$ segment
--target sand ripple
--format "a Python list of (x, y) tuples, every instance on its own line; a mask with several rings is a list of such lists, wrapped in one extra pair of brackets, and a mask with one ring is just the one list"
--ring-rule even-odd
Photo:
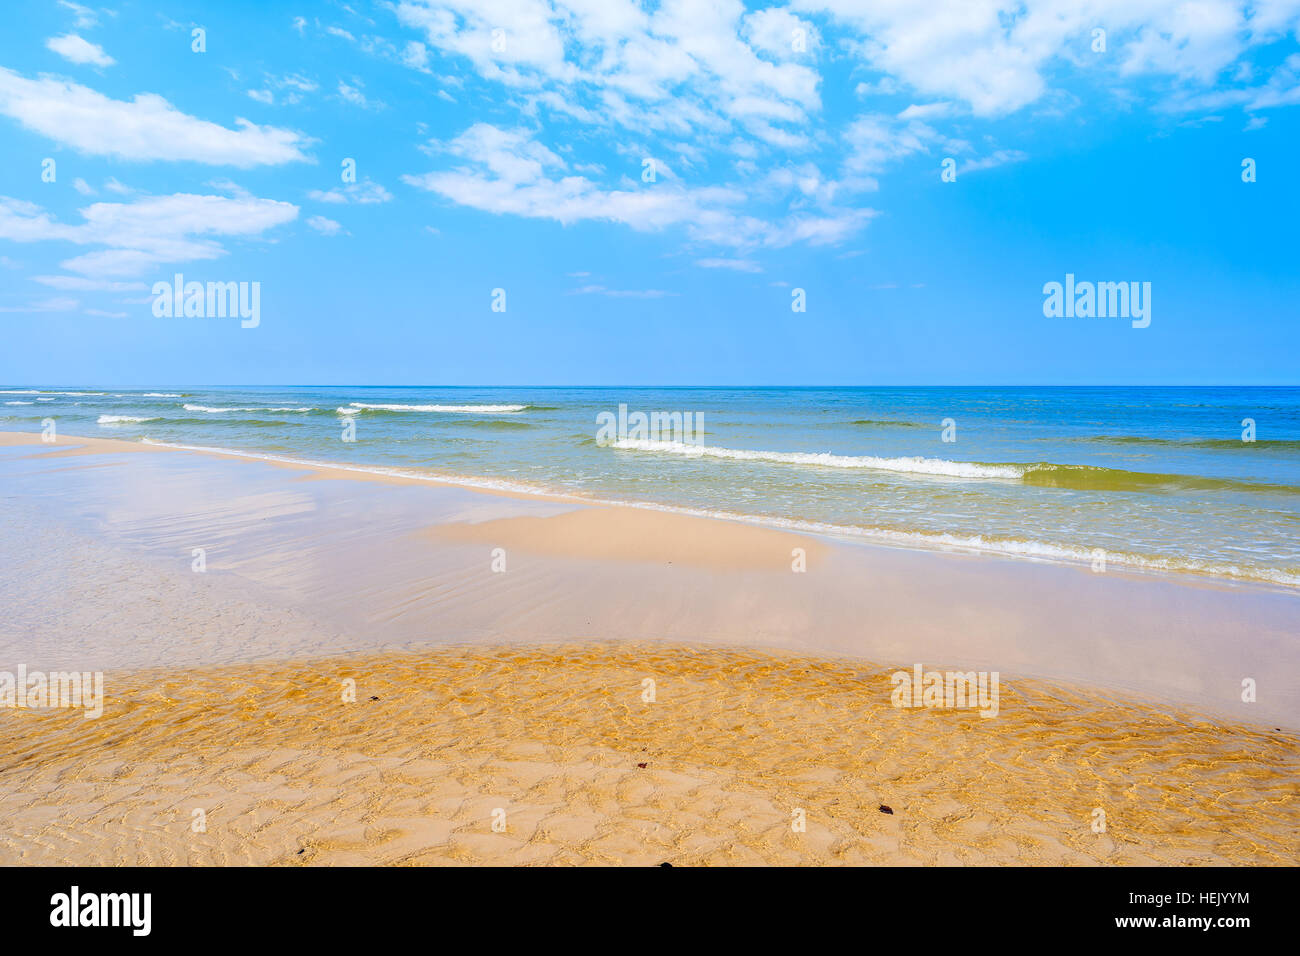
[[(761, 863), (894, 864), (1293, 864), (1300, 862), (1297, 741), (1294, 735), (1217, 724), (1029, 683), (1003, 684), (1001, 716), (986, 720), (971, 712), (893, 709), (887, 674), (870, 666), (741, 651), (654, 646), (567, 645), (501, 649), (466, 648), (188, 671), (108, 674), (106, 712), (96, 721), (68, 712), (4, 711), (0, 766), (0, 863), (41, 864), (757, 864)], [(340, 699), (344, 678), (356, 680), (356, 703)], [(656, 681), (656, 702), (642, 702), (642, 680)], [(1091, 831), (1096, 807), (1106, 812), (1107, 833)], [(795, 808), (806, 811), (806, 833), (790, 828)], [(505, 832), (492, 829), (495, 809), (505, 810)], [(195, 809), (206, 813), (206, 831), (194, 832)]]

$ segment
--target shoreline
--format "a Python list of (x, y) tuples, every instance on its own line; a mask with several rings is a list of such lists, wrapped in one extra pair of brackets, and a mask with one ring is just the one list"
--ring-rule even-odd
[[(1049, 562), (869, 545), (727, 521), (550, 498), (531, 498), (400, 477), (358, 481), (355, 473), (98, 439), (62, 438), (68, 447), (42, 445), (37, 437), (0, 432), (0, 475), (11, 475), (17, 494), (6, 502), (15, 534), (37, 548), (39, 573), (10, 584), (13, 599), (30, 604), (0, 635), (0, 656), (130, 667), (154, 663), (191, 666), (420, 646), (604, 640), (759, 648), (823, 658), (996, 671), (1015, 677), (1060, 682), (1259, 726), (1300, 727), (1300, 664), (1294, 653), (1294, 622), (1300, 618), (1300, 593), (1114, 570), (1103, 574)], [(70, 572), (64, 553), (71, 540), (98, 556), (74, 572), (96, 596), (51, 630), (42, 587), (66, 588)], [(114, 577), (103, 566), (129, 564), (134, 594), (159, 608), (127, 643), (120, 634), (141, 624), (113, 606)], [(197, 608), (208, 618), (229, 614), (268, 628), (217, 628), (193, 619)], [(207, 551), (208, 574), (190, 574), (194, 547)], [(1257, 702), (1238, 700), (1246, 676), (1261, 685)], [(39, 497), (54, 507), (24, 509), (23, 499)], [(499, 550), (509, 559), (496, 574), (492, 556)], [(189, 624), (178, 635), (166, 615)], [(806, 574), (791, 567), (796, 548)]]
[[(1091, 557), (1065, 546), (1045, 546), (1049, 552), (1033, 553), (934, 533), (858, 528), (808, 520), (735, 512), (726, 512), (654, 502), (590, 496), (575, 492), (535, 487), (503, 479), (429, 472), (416, 473), (394, 466), (321, 461), (217, 447), (154, 441), (63, 435), (58, 440), (85, 443), (86, 453), (141, 450), (182, 451), (231, 460), (258, 462), (292, 470), (312, 472), (314, 477), (399, 484), (413, 483), (459, 488), (517, 499), (562, 502), (585, 507), (632, 509), (737, 525), (746, 525), (864, 547), (938, 554), (953, 554), (1045, 564), (1078, 569), (1089, 567)], [(1148, 577), (1193, 585), (1224, 588), (1256, 588), (1300, 596), (1300, 582), (1292, 583), (1257, 575), (1225, 573), (1202, 569), (1164, 566), (1159, 559), (1113, 552), (1108, 554), (1109, 573)], [(0, 448), (40, 444), (38, 433), (0, 431)], [(75, 448), (60, 453), (77, 454)]]

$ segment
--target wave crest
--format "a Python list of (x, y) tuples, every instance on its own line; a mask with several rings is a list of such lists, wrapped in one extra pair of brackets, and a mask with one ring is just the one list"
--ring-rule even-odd
[(144, 417), (104, 414), (98, 417), (97, 424), (102, 425), (106, 425), (130, 423), (139, 423), (160, 420), (156, 417)]
[(623, 439), (611, 443), (610, 447), (621, 450), (660, 452), (699, 458), (703, 457), (837, 468), (854, 468), (970, 479), (993, 479), (1016, 480), (1024, 475), (1026, 466), (988, 464), (919, 457), (886, 458), (874, 456), (848, 456), (823, 453), (760, 451), (697, 445), (674, 441), (659, 441), (636, 439)]
[(339, 408), (336, 413), (343, 415), (350, 415), (365, 411), (415, 411), (449, 413), (488, 414), (510, 414), (524, 411), (530, 406), (515, 404), (479, 405), (406, 404), (381, 404), (353, 402)]
[(263, 406), (255, 407), (213, 407), (187, 403), (182, 406), (187, 411), (210, 413), (241, 412), (250, 412), (255, 411), (303, 413), (313, 411), (314, 407), (267, 407)]

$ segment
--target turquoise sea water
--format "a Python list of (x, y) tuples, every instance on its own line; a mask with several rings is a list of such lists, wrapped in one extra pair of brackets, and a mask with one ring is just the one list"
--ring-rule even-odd
[[(1093, 561), (1102, 548), (1108, 565), (1163, 569), (1300, 587), (1300, 388), (558, 388), (299, 387), (244, 389), (124, 389), (14, 384), (0, 389), (0, 429), (36, 432), (51, 417), (60, 433), (217, 448), (273, 457), (347, 464), (498, 487), (551, 491), (707, 513), (745, 516), (768, 523), (905, 545), (969, 548), (1058, 561)], [(634, 432), (636, 413), (688, 413), (701, 428), (691, 434)], [(602, 412), (616, 420), (625, 405), (630, 431), (601, 435)], [(1254, 441), (1242, 441), (1246, 418), (1254, 422)], [(356, 441), (344, 441), (351, 422)]]

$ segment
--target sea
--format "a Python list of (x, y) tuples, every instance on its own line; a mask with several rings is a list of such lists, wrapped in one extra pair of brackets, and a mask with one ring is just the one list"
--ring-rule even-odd
[(1300, 587), (1300, 387), (541, 387), (307, 386), (218, 388), (49, 386), (28, 384), (0, 387), (0, 430), (39, 432), (52, 421), (56, 433), (234, 452), (254, 458), (317, 463), (507, 491), (535, 492), (727, 518), (887, 545), (994, 553), (1033, 560), (1206, 576), (1228, 582), (1254, 582), (1286, 589)]

